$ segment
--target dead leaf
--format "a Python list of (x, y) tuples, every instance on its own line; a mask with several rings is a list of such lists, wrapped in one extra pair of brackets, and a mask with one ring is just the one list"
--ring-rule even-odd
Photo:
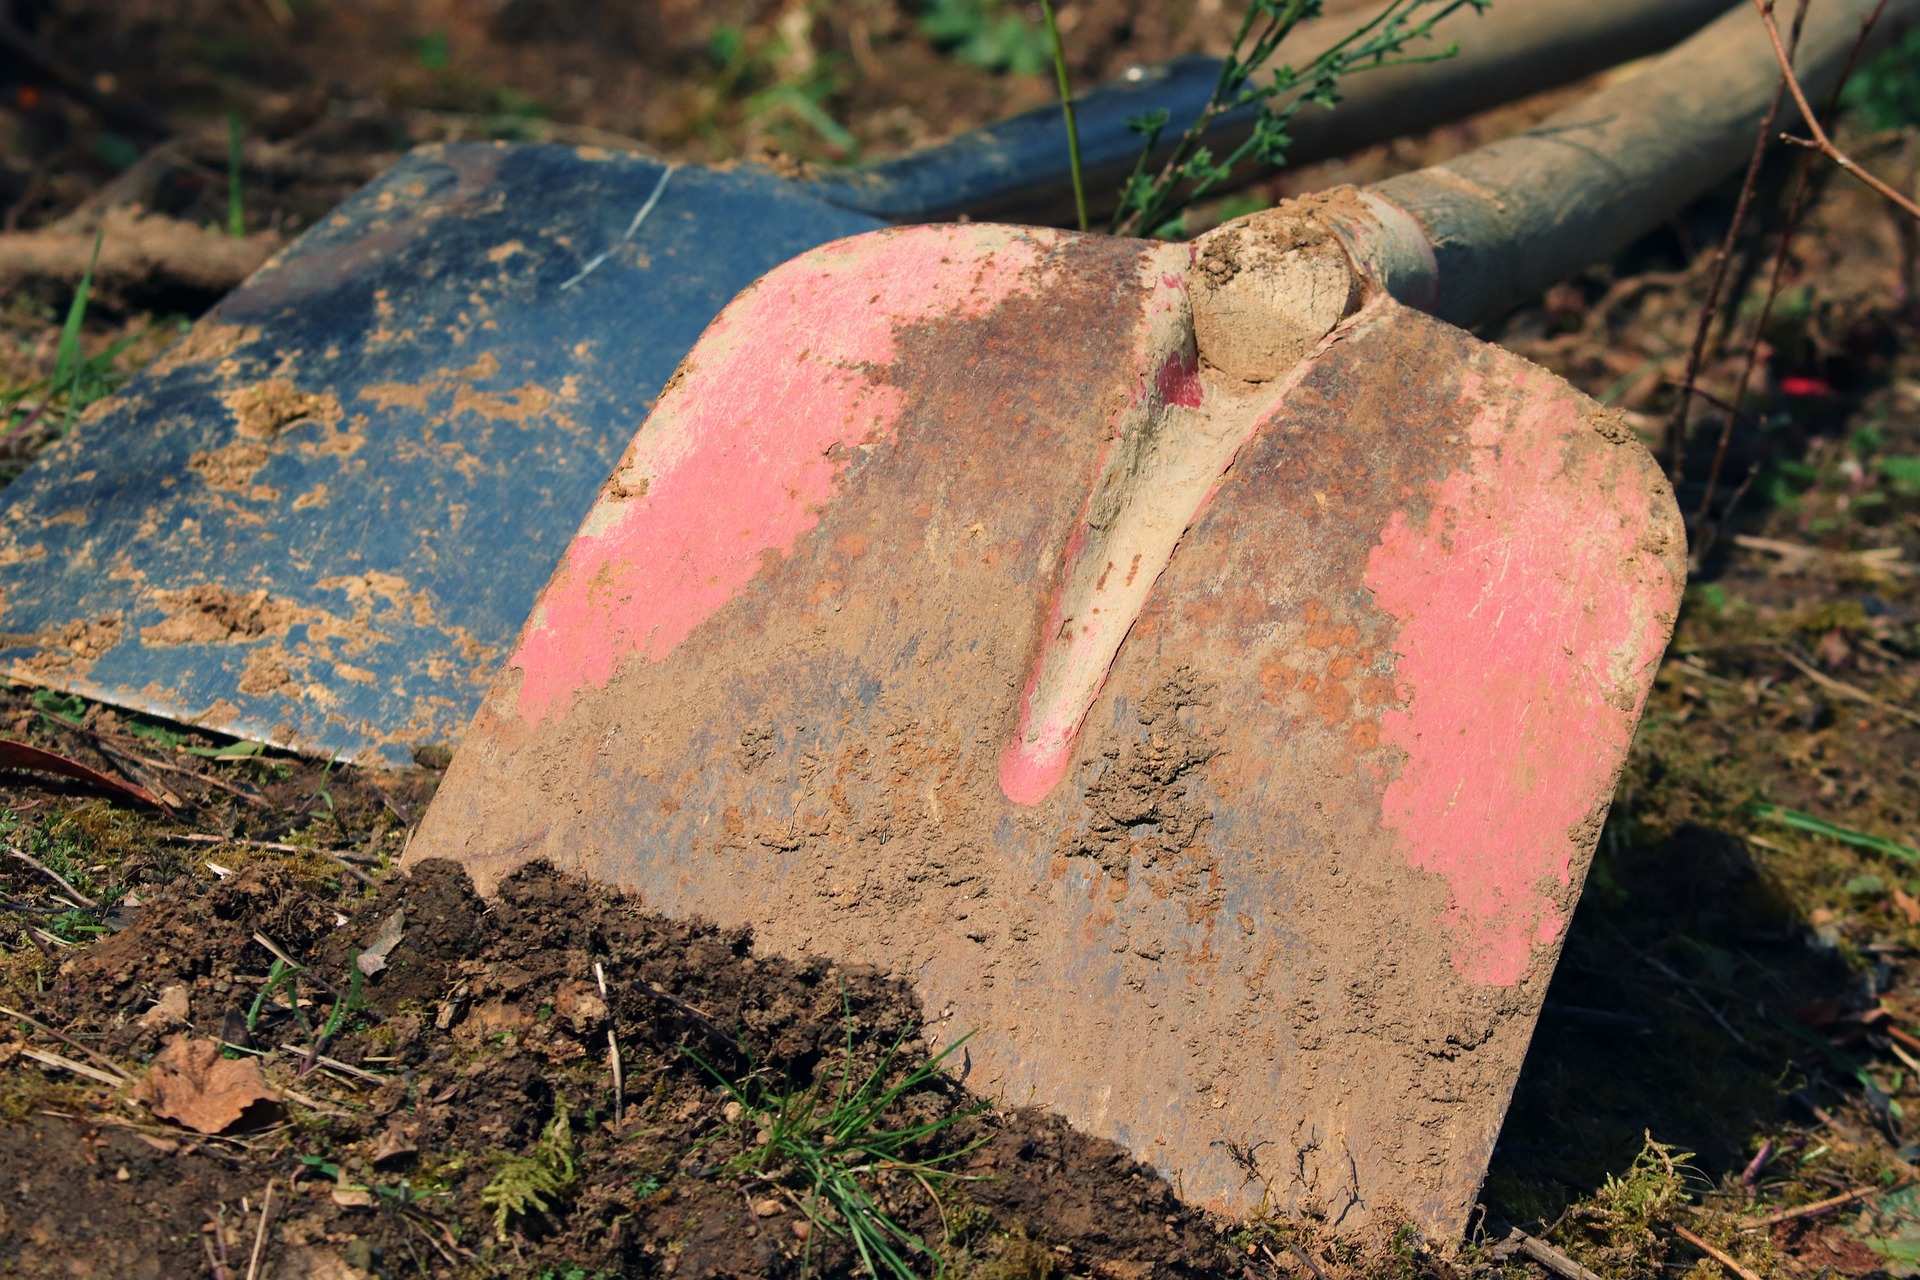
[(389, 1125), (375, 1141), (369, 1156), (370, 1162), (376, 1167), (388, 1161), (417, 1153), (418, 1148), (408, 1135), (397, 1126)]
[(155, 808), (166, 808), (159, 799), (142, 787), (103, 773), (68, 757), (26, 743), (0, 739), (0, 768), (20, 769), (49, 773), (74, 779)]
[(235, 1124), (250, 1107), (263, 1102), (277, 1102), (278, 1096), (267, 1083), (255, 1058), (225, 1059), (218, 1040), (193, 1039), (184, 1034), (173, 1036), (156, 1056), (147, 1075), (136, 1086), (133, 1095), (149, 1104), (154, 1114), (201, 1133), (218, 1134)]
[(154, 1005), (137, 1017), (135, 1021), (139, 1026), (150, 1029), (188, 1020), (190, 1010), (188, 988), (183, 984), (174, 984), (163, 989)]
[(387, 957), (402, 939), (404, 928), (404, 906), (391, 913), (382, 924), (375, 941), (356, 957), (355, 962), (360, 972), (367, 977), (372, 977), (385, 970)]

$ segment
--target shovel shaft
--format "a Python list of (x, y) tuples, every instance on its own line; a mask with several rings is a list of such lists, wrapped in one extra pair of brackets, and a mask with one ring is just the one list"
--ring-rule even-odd
[[(1290, 163), (1311, 163), (1471, 114), (1666, 48), (1727, 8), (1730, 0), (1500, 0), (1484, 15), (1463, 9), (1441, 25), (1437, 38), (1459, 43), (1460, 53), (1448, 59), (1353, 75), (1342, 87), (1344, 97), (1336, 110), (1308, 107), (1291, 124)], [(906, 156), (819, 179), (815, 189), (830, 202), (895, 222), (946, 221), (965, 215), (976, 220), (1068, 223), (1075, 215), (1066, 138), (1058, 106), (1049, 105)], [(1174, 140), (1202, 111), (1219, 78), (1219, 59), (1195, 55), (1152, 68), (1138, 68), (1081, 96), (1076, 103), (1087, 192), (1097, 214), (1105, 213), (1140, 155), (1141, 137), (1127, 122), (1156, 107), (1170, 116), (1155, 165), (1162, 163)], [(1281, 52), (1282, 59), (1299, 68), (1346, 36), (1378, 3), (1347, 3), (1297, 29)], [(1218, 156), (1243, 142), (1253, 127), (1256, 112), (1251, 107), (1218, 118), (1203, 141)], [(1267, 171), (1248, 163), (1236, 177), (1245, 182)]]
[[(1462, 326), (1486, 320), (1589, 264), (1608, 259), (1720, 181), (1751, 153), (1760, 124), (1781, 83), (1778, 63), (1762, 21), (1744, 2), (1639, 73), (1601, 90), (1525, 132), (1439, 165), (1387, 180), (1366, 191), (1382, 226), (1368, 233), (1377, 243), (1362, 246), (1397, 298)], [(1795, 59), (1797, 77), (1817, 107), (1831, 93), (1877, 0), (1812, 0)], [(1868, 56), (1920, 21), (1920, 0), (1889, 0), (1862, 52)], [(1799, 121), (1792, 99), (1784, 99), (1777, 128), (1788, 129)]]

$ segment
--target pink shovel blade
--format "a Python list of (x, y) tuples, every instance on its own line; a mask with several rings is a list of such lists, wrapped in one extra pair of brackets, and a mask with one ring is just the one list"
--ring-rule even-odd
[[(715, 321), (661, 398), (546, 589), (413, 843), (411, 857), (461, 860), (484, 888), (536, 857), (639, 891), (653, 909), (752, 927), (760, 949), (871, 964), (915, 984), (939, 1040), (973, 1032), (971, 1086), (1011, 1104), (1042, 1104), (1158, 1166), (1194, 1202), (1241, 1213), (1263, 1205), (1322, 1213), (1342, 1231), (1397, 1211), (1438, 1237), (1464, 1228), (1683, 586), (1681, 528), (1664, 478), (1618, 418), (1526, 361), (1382, 298), (1367, 304), (1228, 431), (1195, 351), (1184, 246), (973, 224), (880, 231), (817, 249), (765, 276)], [(1211, 430), (1201, 463), (1179, 452)]]

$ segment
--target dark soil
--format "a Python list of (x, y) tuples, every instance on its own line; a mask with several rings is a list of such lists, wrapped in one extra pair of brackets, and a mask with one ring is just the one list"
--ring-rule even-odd
[[(922, 1062), (916, 1005), (902, 986), (820, 961), (755, 957), (748, 936), (650, 916), (635, 902), (535, 866), (504, 883), (497, 902), (480, 903), (457, 866), (432, 863), (361, 898), (350, 918), (336, 914), (336, 896), (266, 862), (217, 881), (186, 880), (154, 893), (119, 932), (68, 962), (25, 1012), (114, 1061), (141, 1061), (177, 1035), (216, 1039), (261, 1057), (284, 1096), (223, 1136), (194, 1136), (88, 1087), (47, 1084), (10, 1094), (0, 1160), (23, 1176), (8, 1192), (0, 1234), (16, 1247), (11, 1275), (183, 1275), (205, 1265), (207, 1242), (237, 1258), (250, 1249), (269, 1180), (277, 1186), (268, 1274), (324, 1274), (330, 1258), (386, 1274), (514, 1274), (570, 1266), (594, 1272), (741, 1277), (849, 1273), (856, 1258), (830, 1226), (809, 1229), (804, 1187), (773, 1169), (760, 1176), (727, 1171), (753, 1144), (752, 1125), (721, 1080), (751, 1083), (752, 1094), (834, 1096), (850, 1073), (855, 1086), (877, 1069), (893, 1084)], [(950, 1077), (936, 1076), (887, 1113), (887, 1126), (958, 1116), (914, 1155), (951, 1157), (939, 1204), (905, 1173), (876, 1180), (888, 1216), (953, 1261), (1034, 1275), (1036, 1248), (1075, 1271), (1118, 1276), (1233, 1274), (1227, 1228), (1180, 1204), (1164, 1181), (1117, 1149), (1035, 1111), (985, 1109)], [(258, 934), (314, 973), (309, 1020), (319, 1024), (352, 970), (350, 956), (401, 911), (403, 936), (319, 1059), (277, 993), (248, 1031), (246, 1015), (274, 959)], [(481, 1194), (508, 1155), (533, 1147), (558, 1113), (570, 1132), (581, 1178), (549, 1211), (513, 1216), (504, 1241)], [(187, 1016), (147, 1015), (164, 991), (185, 987)], [(625, 1088), (616, 1119), (608, 1034), (619, 1041)]]

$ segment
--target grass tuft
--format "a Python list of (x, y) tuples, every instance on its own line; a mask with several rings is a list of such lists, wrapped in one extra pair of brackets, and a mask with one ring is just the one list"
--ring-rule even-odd
[(896, 1220), (889, 1203), (893, 1192), (918, 1187), (946, 1219), (937, 1189), (961, 1177), (943, 1166), (975, 1150), (978, 1142), (930, 1158), (915, 1154), (927, 1140), (979, 1112), (985, 1103), (930, 1120), (893, 1123), (912, 1095), (935, 1082), (945, 1059), (964, 1044), (966, 1036), (888, 1085), (908, 1033), (903, 1033), (864, 1077), (854, 1080), (851, 1010), (846, 1015), (847, 1042), (837, 1086), (823, 1078), (809, 1089), (773, 1091), (754, 1073), (735, 1083), (695, 1057), (742, 1109), (739, 1125), (756, 1136), (749, 1149), (720, 1166), (719, 1173), (756, 1176), (789, 1195), (815, 1230), (848, 1239), (868, 1274), (913, 1280), (918, 1274), (909, 1258), (916, 1255), (938, 1262), (938, 1256), (927, 1243)]

